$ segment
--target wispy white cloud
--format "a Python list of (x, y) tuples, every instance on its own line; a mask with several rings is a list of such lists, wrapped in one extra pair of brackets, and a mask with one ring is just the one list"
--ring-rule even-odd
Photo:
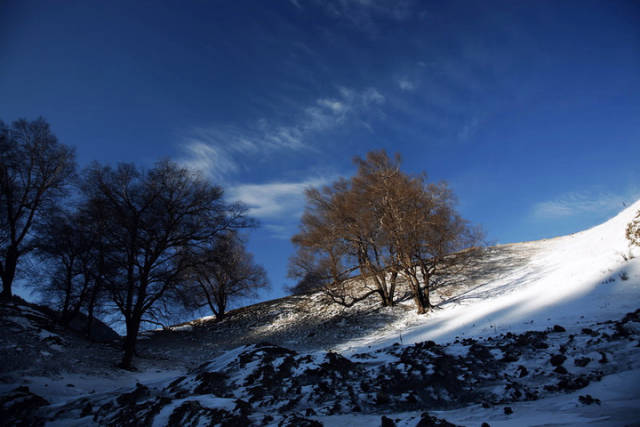
[(359, 30), (376, 35), (379, 31), (376, 20), (380, 18), (390, 19), (398, 21), (405, 21), (415, 14), (416, 10), (415, 4), (419, 3), (412, 0), (320, 0), (318, 2), (330, 16), (344, 20)]
[(405, 77), (404, 77), (397, 80), (397, 84), (399, 88), (403, 91), (414, 91), (417, 87), (416, 83), (412, 81)]
[(336, 114), (340, 114), (345, 112), (347, 107), (344, 103), (338, 100), (332, 99), (321, 99), (316, 102), (321, 106), (327, 108), (331, 111)]
[(463, 123), (462, 127), (458, 133), (458, 138), (461, 140), (466, 140), (470, 138), (476, 131), (479, 127), (480, 123), (480, 119), (476, 116), (472, 116), (464, 123)]
[(340, 86), (333, 97), (320, 97), (311, 104), (300, 108), (297, 116), (288, 123), (278, 123), (263, 119), (243, 127), (216, 126), (192, 128), (181, 140), (185, 154), (181, 162), (186, 166), (200, 171), (209, 177), (219, 180), (229, 179), (229, 175), (239, 171), (243, 160), (251, 159), (281, 151), (309, 150), (314, 148), (310, 141), (316, 135), (351, 123), (368, 124), (362, 117), (386, 102), (384, 97), (376, 88), (369, 88), (359, 91)]
[(228, 197), (234, 201), (239, 201), (245, 204), (249, 209), (248, 214), (254, 217), (268, 220), (285, 218), (290, 219), (297, 219), (302, 213), (304, 206), (304, 191), (310, 187), (318, 187), (327, 184), (331, 178), (310, 178), (305, 180), (294, 182), (271, 182), (259, 184), (242, 184), (231, 187), (228, 191)]
[(372, 105), (380, 105), (385, 103), (385, 98), (377, 89), (373, 88), (368, 88), (363, 92), (362, 97), (362, 102), (365, 107), (368, 107)]
[(187, 157), (182, 163), (186, 167), (193, 170), (201, 171), (211, 178), (219, 179), (221, 175), (225, 175), (235, 171), (237, 167), (236, 163), (231, 159), (227, 152), (215, 147), (196, 140), (186, 145)]
[(540, 219), (554, 219), (575, 216), (585, 214), (609, 214), (618, 211), (624, 207), (626, 203), (635, 201), (637, 197), (637, 192), (635, 198), (630, 194), (623, 195), (606, 192), (571, 192), (552, 200), (540, 202), (535, 204), (532, 211), (534, 217)]

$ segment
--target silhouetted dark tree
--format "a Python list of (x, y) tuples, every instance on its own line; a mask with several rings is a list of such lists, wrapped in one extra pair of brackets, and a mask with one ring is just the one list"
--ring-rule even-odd
[(64, 325), (68, 325), (72, 318), (78, 314), (87, 301), (92, 281), (92, 275), (90, 271), (92, 264), (90, 259), (92, 242), (85, 238), (81, 224), (83, 220), (75, 213), (63, 211), (59, 211), (49, 217), (43, 228), (36, 246), (36, 252), (45, 264), (50, 264), (49, 283), (42, 289), (38, 289), (46, 296), (49, 303), (55, 305), (60, 312), (61, 321)]
[(0, 275), (2, 279), (2, 296), (9, 299), (12, 294), (12, 284), (15, 277), (19, 259), (34, 248), (34, 226), (42, 222), (49, 211), (53, 210), (65, 192), (66, 187), (75, 170), (74, 150), (58, 142), (49, 125), (44, 119), (40, 118), (33, 121), (18, 120), (7, 126), (0, 120)]
[(225, 231), (251, 225), (246, 218), (242, 206), (226, 204), (222, 198), (223, 192), (221, 188), (210, 184), (203, 178), (171, 162), (166, 161), (145, 172), (130, 164), (121, 164), (116, 169), (95, 164), (85, 173), (84, 190), (93, 214), (99, 216), (108, 230), (100, 243), (106, 255), (104, 259), (110, 272), (103, 277), (105, 288), (124, 318), (126, 329), (122, 367), (131, 368), (139, 329), (145, 315), (165, 297), (169, 296), (184, 284), (184, 272), (194, 267), (195, 258), (189, 255)]
[(408, 284), (420, 314), (430, 309), (429, 293), (435, 278), (454, 273), (473, 252), (464, 248), (472, 248), (480, 242), (482, 233), (460, 217), (453, 208), (455, 199), (445, 183), (427, 185), (424, 174), (411, 176), (400, 171), (400, 158), (390, 159), (384, 151), (369, 152), (365, 159), (355, 158), (359, 172), (350, 180), (340, 180), (331, 186), (307, 191), (307, 208), (301, 220), (300, 232), (292, 240), (298, 251), (291, 261), (290, 272), (293, 277), (303, 277), (307, 274), (320, 272), (326, 283), (323, 290), (335, 302), (345, 306), (350, 306), (374, 294), (378, 295), (383, 306), (393, 305), (396, 288), (400, 280)]
[(36, 245), (36, 253), (41, 260), (40, 269), (47, 269), (48, 283), (44, 286), (38, 286), (38, 290), (43, 294), (48, 302), (59, 309), (61, 324), (67, 325), (82, 312), (87, 315), (86, 332), (90, 339), (96, 311), (101, 309), (104, 304), (104, 276), (109, 273), (106, 269), (104, 248), (100, 244), (106, 232), (99, 215), (91, 215), (89, 206), (85, 204), (74, 211), (60, 210), (49, 216), (39, 228), (39, 238)]
[(194, 256), (193, 266), (188, 269), (186, 278), (192, 285), (188, 290), (188, 298), (192, 306), (198, 307), (208, 306), (216, 317), (216, 322), (223, 319), (231, 301), (239, 298), (256, 297), (258, 291), (267, 287), (268, 282), (265, 270), (261, 266), (254, 264), (252, 255), (246, 251), (244, 243), (235, 231), (228, 231), (219, 235), (211, 244), (198, 249)]

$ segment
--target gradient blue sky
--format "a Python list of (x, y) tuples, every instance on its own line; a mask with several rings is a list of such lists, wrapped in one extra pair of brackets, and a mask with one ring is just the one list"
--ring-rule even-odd
[(606, 219), (640, 196), (640, 2), (634, 1), (459, 1), (435, 2), (356, 0), (314, 1), (47, 1), (1, 1), (0, 5), (0, 120), (45, 116), (62, 142), (77, 147), (78, 163), (132, 161), (146, 167), (167, 156), (199, 170), (226, 188), (227, 198), (246, 202), (263, 226), (250, 234), (250, 249), (267, 269), (274, 289), (265, 297), (283, 296), (287, 261), (292, 249), (289, 241), (304, 205), (303, 188), (353, 174), (352, 157), (380, 147), (402, 155), (406, 172), (426, 171), (432, 180), (449, 180), (460, 200), (459, 209), (465, 217), (484, 227), (491, 242), (510, 242), (537, 239), (578, 231)]

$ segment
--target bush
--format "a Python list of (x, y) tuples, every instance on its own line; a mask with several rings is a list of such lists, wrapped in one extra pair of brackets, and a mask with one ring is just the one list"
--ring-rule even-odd
[(636, 246), (640, 246), (640, 210), (638, 210), (634, 219), (627, 225), (626, 232), (626, 237), (630, 242), (630, 244)]

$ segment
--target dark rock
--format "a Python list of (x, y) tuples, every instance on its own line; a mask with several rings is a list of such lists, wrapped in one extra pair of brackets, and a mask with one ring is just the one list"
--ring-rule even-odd
[(625, 315), (621, 321), (621, 323), (626, 323), (631, 321), (636, 322), (640, 322), (640, 309), (638, 309), (633, 312), (630, 312)]
[(599, 334), (598, 333), (589, 328), (583, 328), (582, 331), (583, 334), (589, 335), (593, 337), (595, 337)]
[(583, 358), (578, 358), (574, 360), (574, 365), (578, 367), (584, 367), (592, 360), (588, 357), (581, 357)]
[(554, 325), (552, 331), (557, 333), (566, 332), (566, 329), (563, 327), (559, 325)]
[(147, 387), (137, 382), (136, 387), (133, 391), (128, 393), (124, 393), (119, 396), (116, 400), (121, 406), (134, 404), (137, 402), (150, 396), (150, 392)]
[(513, 414), (513, 410), (512, 408), (507, 406), (506, 408), (505, 406), (503, 410), (505, 415), (509, 415)]
[(456, 427), (456, 425), (448, 422), (444, 419), (441, 419), (434, 416), (430, 416), (427, 412), (422, 413), (420, 421), (416, 425), (416, 427)]
[(468, 354), (480, 360), (485, 361), (489, 361), (494, 360), (494, 356), (492, 355), (490, 351), (487, 347), (477, 343), (470, 346)]
[(554, 373), (555, 372), (559, 374), (566, 374), (568, 373), (567, 369), (563, 366), (558, 366), (554, 369)]
[(323, 427), (323, 424), (315, 420), (312, 420), (294, 415), (293, 417), (287, 418), (277, 425), (283, 427)]
[(197, 425), (203, 423), (222, 423), (222, 421), (229, 417), (228, 411), (221, 409), (204, 408), (199, 402), (194, 400), (195, 401), (187, 401), (183, 403), (178, 407), (174, 409), (169, 418), (168, 423), (170, 425)]
[(519, 365), (517, 369), (519, 372), (519, 377), (521, 378), (527, 375), (528, 375), (528, 371), (526, 367), (522, 365)]
[(199, 384), (194, 390), (194, 394), (212, 394), (219, 397), (227, 397), (229, 393), (226, 385), (227, 375), (221, 372), (213, 371), (215, 372), (203, 372), (197, 375), (195, 379)]
[(396, 427), (396, 426), (395, 422), (391, 419), (385, 416), (382, 416), (381, 419), (381, 427)]
[(23, 425), (26, 426), (40, 426), (44, 425), (44, 420), (36, 415), (36, 411), (41, 407), (49, 405), (49, 402), (43, 398), (31, 392), (27, 386), (21, 386), (0, 397), (0, 425), (13, 426)]
[(556, 354), (551, 357), (550, 362), (553, 366), (558, 366), (562, 365), (567, 358), (564, 355), (560, 354)]
[(332, 352), (328, 352), (325, 356), (325, 362), (321, 366), (334, 370), (341, 373), (347, 373), (353, 371), (355, 364), (348, 359), (338, 353)]
[(608, 359), (605, 353), (601, 351), (600, 353), (601, 355), (601, 360), (600, 358), (599, 363), (603, 364), (608, 363), (609, 360)]
[(589, 405), (596, 404), (600, 405), (601, 401), (598, 399), (592, 397), (592, 396), (588, 394), (586, 395), (581, 395), (579, 396), (579, 400), (582, 404)]
[(92, 414), (93, 412), (93, 408), (91, 404), (92, 403), (87, 402), (85, 406), (83, 408), (81, 413), (81, 417), (85, 417)]
[(238, 398), (235, 402), (235, 406), (234, 411), (242, 415), (247, 416), (252, 413), (252, 406), (247, 402), (243, 400), (239, 399)]
[(490, 424), (486, 423), (488, 422), (483, 422), (481, 425), (481, 427), (490, 427)]
[(504, 353), (504, 357), (500, 360), (507, 363), (514, 362), (518, 361), (521, 355), (522, 354), (514, 349), (501, 349)]
[(557, 384), (557, 388), (561, 390), (570, 391), (577, 390), (585, 387), (589, 384), (589, 380), (583, 376), (572, 378), (564, 378)]
[(389, 396), (384, 393), (380, 391), (376, 393), (376, 398), (375, 402), (377, 406), (382, 405), (388, 404), (390, 401), (390, 400)]
[(548, 348), (548, 344), (545, 342), (546, 338), (546, 333), (537, 331), (528, 331), (525, 333), (517, 336), (516, 344), (520, 346), (530, 346), (536, 349), (544, 349)]

